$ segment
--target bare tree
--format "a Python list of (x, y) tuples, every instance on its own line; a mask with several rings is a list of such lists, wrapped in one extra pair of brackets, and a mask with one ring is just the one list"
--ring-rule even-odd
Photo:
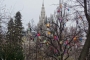
[[(41, 34), (40, 36), (46, 37), (42, 39), (46, 39), (47, 42), (45, 42), (49, 45), (47, 47), (43, 47), (48, 49), (45, 50), (46, 55), (52, 57), (57, 60), (66, 60), (70, 57), (72, 52), (71, 49), (73, 49), (73, 47), (77, 46), (75, 44), (79, 43), (78, 40), (79, 42), (79, 38), (81, 35), (81, 29), (77, 28), (79, 27), (68, 29), (69, 28), (64, 25), (69, 21), (67, 16), (66, 9), (66, 5), (64, 5), (63, 4), (64, 8), (62, 8), (62, 3), (61, 3), (59, 8), (58, 6), (57, 13), (54, 17), (50, 17), (52, 18), (46, 21), (48, 22), (45, 24), (47, 28), (48, 29), (43, 29), (42, 26), (43, 28), (42, 24), (39, 29), (40, 29), (40, 32), (37, 32)], [(45, 31), (44, 33), (42, 32)], [(74, 49), (73, 51), (75, 51)], [(77, 30), (78, 29), (80, 30)]]
[(90, 40), (90, 13), (89, 15), (90, 11), (89, 9), (90, 9), (89, 5), (90, 7), (90, 1), (88, 0), (75, 0), (80, 4), (79, 7), (80, 5), (83, 9), (84, 15), (86, 19), (86, 20), (88, 23), (86, 24), (88, 24), (87, 28), (88, 26), (87, 34), (86, 38), (87, 36), (87, 38), (85, 42), (84, 46), (82, 50), (78, 60), (86, 60), (88, 55), (90, 43), (89, 44)]

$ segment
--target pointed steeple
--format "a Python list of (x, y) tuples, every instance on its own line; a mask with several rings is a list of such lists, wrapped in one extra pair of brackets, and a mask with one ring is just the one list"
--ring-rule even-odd
[(42, 5), (43, 7), (44, 5), (44, 0), (43, 0)]
[(44, 4), (44, 0), (43, 0), (41, 12), (41, 17), (44, 18), (45, 16), (45, 9)]
[(28, 26), (28, 31), (32, 32), (31, 31), (31, 26), (29, 21)]
[(44, 26), (44, 21), (46, 17), (45, 16), (45, 9), (44, 4), (44, 0), (43, 0), (41, 10), (41, 15), (39, 16), (39, 20), (40, 24), (43, 24)]
[(30, 21), (28, 24), (28, 28), (30, 28)]

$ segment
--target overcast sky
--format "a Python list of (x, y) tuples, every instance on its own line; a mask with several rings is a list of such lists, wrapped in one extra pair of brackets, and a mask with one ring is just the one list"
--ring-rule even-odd
[[(18, 11), (20, 11), (22, 15), (22, 20), (24, 21), (22, 21), (25, 28), (27, 28), (27, 24), (32, 18), (34, 20), (35, 24), (37, 24), (39, 20), (39, 16), (41, 13), (41, 9), (43, 1), (43, 0), (4, 0), (3, 4), (6, 5), (6, 9), (9, 10), (7, 11), (11, 13), (11, 16), (15, 16), (15, 13)], [(52, 14), (53, 14), (55, 9), (56, 9), (57, 5), (51, 5), (54, 4), (58, 4), (59, 2), (59, 0), (44, 0), (45, 12), (46, 10), (46, 16), (49, 17), (51, 13)]]

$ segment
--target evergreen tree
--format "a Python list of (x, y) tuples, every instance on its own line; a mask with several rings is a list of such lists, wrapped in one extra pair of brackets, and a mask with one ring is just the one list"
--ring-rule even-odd
[(2, 34), (1, 23), (0, 24), (0, 60), (2, 59)]
[(17, 12), (15, 18), (15, 32), (16, 42), (20, 44), (21, 44), (22, 40), (22, 35), (23, 37), (22, 32), (23, 34), (23, 29), (21, 19), (21, 13), (19, 12)]
[(5, 49), (4, 48), (5, 55), (5, 59), (8, 60), (24, 60), (23, 52), (22, 43), (22, 27), (21, 16), (20, 12), (17, 12), (15, 18), (14, 23), (12, 18), (8, 23), (8, 26), (7, 39), (8, 44), (7, 45)]
[(0, 27), (0, 45), (2, 42), (2, 37), (1, 30), (2, 32), (1, 27), (0, 25)]
[(15, 60), (24, 60), (23, 52), (22, 43), (22, 38), (23, 34), (21, 33), (23, 33), (23, 29), (21, 19), (21, 13), (19, 12), (17, 12), (15, 17), (15, 21), (14, 24), (15, 22), (14, 30), (15, 30), (14, 34), (14, 38), (16, 42), (14, 43), (16, 43), (15, 47), (14, 51), (15, 49), (15, 55), (13, 56), (17, 59)]
[(11, 43), (14, 43), (14, 23), (12, 17), (8, 23), (8, 29), (7, 36), (6, 36), (9, 44), (11, 45)]

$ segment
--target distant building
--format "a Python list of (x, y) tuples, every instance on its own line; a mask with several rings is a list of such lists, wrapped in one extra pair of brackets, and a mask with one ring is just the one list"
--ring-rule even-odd
[(45, 14), (45, 10), (44, 3), (42, 5), (41, 11), (41, 15), (39, 17), (39, 21), (38, 26), (43, 25), (44, 25), (45, 18), (46, 18)]
[[(38, 27), (44, 29), (45, 30), (46, 28), (46, 23), (45, 25), (46, 19), (45, 10), (44, 3), (42, 3), (41, 14), (39, 17), (39, 20)], [(40, 31), (42, 29), (39, 29), (39, 33)], [(44, 32), (45, 32), (45, 31), (44, 31)]]
[(31, 56), (31, 53), (33, 53), (32, 49), (34, 49), (36, 43), (35, 43), (33, 39), (35, 34), (35, 33), (36, 32), (32, 31), (30, 23), (28, 23), (28, 25), (27, 32), (26, 30), (23, 34), (23, 39), (22, 37), (23, 41), (23, 48), (24, 52), (25, 60), (30, 60)]

